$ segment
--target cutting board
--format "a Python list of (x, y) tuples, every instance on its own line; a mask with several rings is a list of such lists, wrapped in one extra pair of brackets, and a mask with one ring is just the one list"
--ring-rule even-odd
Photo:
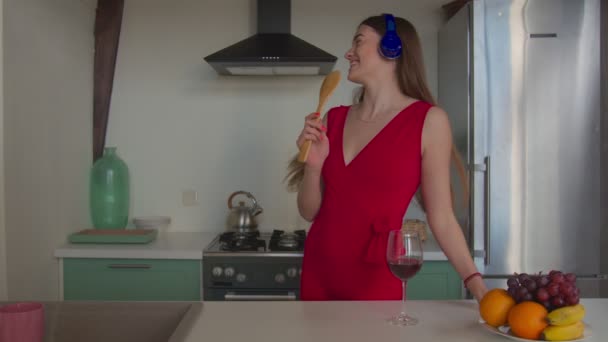
[(87, 229), (69, 235), (68, 240), (71, 243), (115, 244), (144, 244), (149, 243), (155, 240), (158, 234), (158, 230), (154, 229)]

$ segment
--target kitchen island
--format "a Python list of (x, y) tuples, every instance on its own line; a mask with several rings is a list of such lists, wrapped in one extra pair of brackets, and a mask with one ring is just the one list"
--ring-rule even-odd
[[(216, 341), (236, 341), (259, 342), (281, 341), (298, 342), (343, 341), (347, 342), (414, 341), (448, 341), (452, 342), (465, 341), (510, 341), (507, 338), (493, 334), (477, 323), (478, 317), (477, 302), (468, 300), (457, 301), (407, 301), (408, 312), (419, 318), (420, 322), (417, 326), (403, 327), (391, 326), (383, 321), (400, 309), (400, 302), (395, 301), (373, 302), (204, 302), (200, 313), (192, 325), (185, 342)], [(587, 312), (585, 322), (591, 326), (593, 335), (584, 341), (597, 342), (608, 340), (608, 299), (585, 299), (581, 302), (586, 306)]]

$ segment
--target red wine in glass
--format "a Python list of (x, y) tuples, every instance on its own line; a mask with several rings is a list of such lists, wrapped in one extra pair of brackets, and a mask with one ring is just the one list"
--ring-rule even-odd
[(404, 258), (389, 262), (389, 267), (392, 273), (397, 277), (403, 281), (405, 281), (410, 278), (414, 276), (420, 270), (422, 266), (422, 262), (418, 259), (414, 258)]
[(399, 325), (403, 326), (414, 325), (418, 324), (418, 319), (410, 316), (405, 311), (406, 289), (406, 282), (420, 271), (423, 263), (423, 254), (421, 241), (419, 235), (415, 232), (408, 232), (401, 230), (394, 230), (389, 233), (387, 249), (387, 259), (388, 267), (394, 275), (402, 281), (402, 310), (399, 315), (389, 318), (388, 322), (395, 325)]

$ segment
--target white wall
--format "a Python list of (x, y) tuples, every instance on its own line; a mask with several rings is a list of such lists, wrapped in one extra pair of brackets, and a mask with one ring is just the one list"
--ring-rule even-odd
[(0, 0), (0, 300), (6, 300), (7, 296), (6, 285), (6, 254), (5, 250), (6, 246), (4, 203), (4, 130), (3, 126), (4, 118), (3, 85), (4, 85), (3, 76), (3, 29), (3, 0)]
[[(247, 0), (204, 1), (200, 0), (130, 0), (125, 2), (124, 16), (107, 138), (108, 145), (114, 145), (130, 167), (132, 183), (132, 215), (170, 215), (173, 219), (172, 230), (189, 231), (216, 231), (224, 229), (224, 221), (227, 214), (226, 200), (231, 192), (242, 189), (253, 193), (265, 210), (260, 219), (264, 228), (304, 228), (308, 226), (297, 214), (295, 195), (287, 193), (282, 182), (287, 162), (296, 152), (295, 140), (302, 126), (304, 116), (315, 109), (322, 77), (219, 77), (202, 58), (207, 55), (253, 34), (255, 26), (255, 1)], [(437, 75), (436, 34), (441, 22), (441, 6), (445, 1), (344, 0), (338, 1), (310, 0), (292, 0), (292, 33), (339, 57), (337, 68), (346, 76), (347, 64), (343, 57), (359, 22), (368, 16), (389, 11), (413, 21), (421, 36), (431, 89), (436, 92)], [(330, 101), (329, 106), (351, 103), (354, 85), (345, 80)], [(184, 207), (181, 202), (181, 191), (194, 188), (199, 194), (199, 206)]]
[(7, 253), (7, 272), (9, 299), (56, 299), (58, 292), (57, 262), (52, 256), (55, 248), (66, 240), (68, 233), (85, 228), (88, 223), (88, 172), (91, 161), (91, 150), (94, 6), (91, 2), (68, 0), (4, 0), (4, 17), (4, 68), (5, 92), (4, 96), (6, 225)]

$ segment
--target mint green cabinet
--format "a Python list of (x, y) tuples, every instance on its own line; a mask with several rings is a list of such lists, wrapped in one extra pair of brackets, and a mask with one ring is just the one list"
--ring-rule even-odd
[(201, 260), (168, 260), (146, 259), (85, 259), (65, 258), (63, 262), (63, 288), (65, 300), (86, 300), (133, 301), (201, 301)]
[(459, 276), (449, 262), (445, 261), (425, 261), (421, 270), (418, 274), (408, 281), (407, 286), (407, 299), (417, 300), (438, 300), (461, 299), (462, 284)]

